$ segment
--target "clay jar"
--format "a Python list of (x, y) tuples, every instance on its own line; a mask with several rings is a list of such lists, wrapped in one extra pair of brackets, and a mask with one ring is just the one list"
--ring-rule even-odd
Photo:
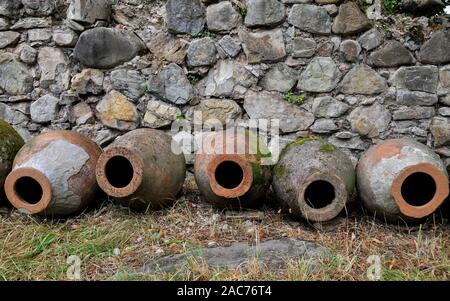
[(70, 131), (52, 131), (37, 136), (27, 143), (18, 153), (14, 161), (12, 172), (8, 176), (5, 183), (5, 190), (7, 197), (11, 204), (19, 210), (28, 214), (50, 217), (64, 217), (78, 214), (82, 212), (95, 200), (97, 189), (95, 174), (95, 167), (102, 150), (92, 141), (83, 135)]
[(239, 209), (261, 205), (265, 198), (267, 190), (270, 185), (271, 179), (271, 165), (262, 165), (262, 162), (269, 153), (264, 144), (253, 132), (242, 129), (233, 128), (228, 130), (206, 135), (201, 143), (201, 151), (196, 155), (195, 164), (195, 177), (197, 185), (201, 193), (203, 200), (212, 204), (219, 208), (230, 209)]
[(313, 222), (322, 222), (332, 220), (342, 212), (353, 195), (355, 187), (355, 171), (353, 163), (347, 155), (334, 146), (326, 142), (308, 138), (296, 141), (286, 146), (281, 153), (279, 161), (274, 169), (273, 190), (282, 207), (290, 211), (297, 216)]
[(104, 192), (129, 207), (136, 210), (158, 209), (172, 204), (183, 185), (186, 173), (186, 165), (184, 155), (176, 142), (168, 135), (160, 131), (149, 129), (139, 129), (128, 133), (116, 139), (105, 151), (99, 159), (96, 170), (96, 175), (99, 185)]
[(426, 146), (412, 139), (405, 138), (387, 140), (372, 147), (362, 155), (357, 167), (357, 185), (361, 201), (369, 211), (380, 219), (392, 222), (416, 221), (426, 217), (435, 212), (448, 196), (449, 192), (448, 176), (446, 168), (439, 156)]

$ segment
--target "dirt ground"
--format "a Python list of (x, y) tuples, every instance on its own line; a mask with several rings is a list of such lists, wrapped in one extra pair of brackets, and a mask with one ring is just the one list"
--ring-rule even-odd
[[(90, 280), (310, 280), (450, 280), (450, 223), (440, 212), (421, 226), (389, 225), (365, 215), (358, 206), (349, 209), (348, 219), (343, 216), (326, 225), (311, 225), (303, 221), (297, 221), (286, 212), (282, 212), (274, 206), (266, 206), (259, 210), (239, 213), (221, 212), (201, 202), (197, 191), (187, 184), (183, 196), (170, 208), (156, 212), (136, 213), (107, 200), (78, 217), (62, 221), (48, 220), (26, 216), (16, 211), (4, 208), (0, 208), (0, 280), (69, 280), (73, 279)], [(173, 273), (141, 274), (136, 272), (146, 263), (167, 255), (183, 253), (196, 248), (205, 248), (230, 245), (234, 242), (254, 242), (288, 237), (317, 242), (329, 249), (329, 255), (319, 260), (318, 268), (311, 270), (302, 259), (287, 262), (285, 268), (274, 270), (252, 260), (238, 269), (216, 269), (208, 267), (206, 263), (193, 260), (187, 261), (184, 267)], [(79, 274), (75, 273), (74, 264), (80, 264)], [(374, 266), (378, 257), (380, 265)], [(380, 273), (374, 274), (377, 266)]]

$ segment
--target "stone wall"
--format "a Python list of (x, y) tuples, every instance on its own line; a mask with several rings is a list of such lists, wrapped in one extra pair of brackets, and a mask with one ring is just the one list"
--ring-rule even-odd
[(409, 136), (427, 144), (449, 161), (450, 155), (450, 24), (445, 17), (414, 17), (403, 14), (387, 15), (382, 13), (380, 0), (371, 0), (360, 7), (357, 3), (334, 0), (246, 0), (214, 1), (200, 0), (86, 0), (0, 0), (0, 117), (14, 125), (26, 139), (48, 129), (72, 129), (85, 134), (104, 146), (122, 133), (140, 127), (148, 127), (168, 130), (173, 122), (192, 120), (194, 111), (202, 111), (205, 118), (231, 119), (242, 125), (250, 118), (280, 118), (284, 142), (311, 134), (321, 136), (357, 157), (361, 152), (382, 138)]

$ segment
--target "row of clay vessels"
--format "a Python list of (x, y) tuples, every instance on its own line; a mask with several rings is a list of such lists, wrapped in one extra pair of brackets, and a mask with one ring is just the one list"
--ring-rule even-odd
[[(296, 216), (315, 222), (329, 221), (345, 211), (348, 203), (356, 199), (356, 187), (362, 204), (373, 214), (386, 221), (419, 221), (435, 212), (448, 196), (449, 190), (447, 170), (439, 156), (426, 146), (411, 139), (399, 139), (387, 140), (372, 147), (362, 155), (356, 168), (348, 156), (342, 151), (320, 139), (306, 138), (292, 142), (281, 151), (275, 166), (267, 163), (272, 155), (259, 137), (253, 131), (232, 129), (207, 135), (196, 157), (194, 169), (196, 182), (203, 199), (219, 208), (236, 210), (262, 205), (270, 186), (281, 207), (287, 209)], [(80, 214), (92, 203), (99, 199), (98, 187), (109, 196), (135, 210), (158, 209), (172, 204), (182, 189), (186, 173), (185, 157), (177, 143), (165, 132), (149, 129), (137, 129), (118, 138), (103, 151), (91, 139), (72, 131), (50, 131), (37, 136), (25, 144), (22, 139), (9, 124), (0, 121), (0, 146), (1, 154), (0, 179), (9, 202), (20, 211), (29, 214), (50, 217), (65, 217)], [(236, 151), (236, 146), (244, 144), (240, 151)]]

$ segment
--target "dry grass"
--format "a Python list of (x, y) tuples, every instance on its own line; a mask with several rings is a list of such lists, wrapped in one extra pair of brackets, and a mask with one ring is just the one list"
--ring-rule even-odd
[[(382, 271), (382, 280), (448, 280), (450, 275), (450, 225), (433, 223), (411, 229), (389, 225), (352, 213), (350, 218), (341, 220), (331, 229), (319, 231), (311, 226), (291, 220), (271, 209), (265, 209), (263, 221), (252, 221), (243, 219), (227, 220), (224, 214), (198, 201), (198, 196), (190, 194), (187, 201), (182, 198), (171, 208), (162, 211), (143, 214), (133, 213), (108, 201), (99, 209), (91, 211), (75, 219), (60, 222), (43, 220), (25, 216), (14, 211), (0, 214), (0, 280), (18, 280), (67, 279), (66, 272), (69, 267), (66, 259), (73, 254), (81, 258), (81, 279), (86, 280), (104, 280), (108, 279), (125, 280), (367, 280), (367, 271), (372, 264), (367, 261), (370, 255), (381, 255)], [(290, 237), (319, 242), (331, 249), (331, 256), (320, 260), (319, 267), (312, 271), (303, 260), (289, 262), (285, 270), (272, 270), (253, 260), (237, 270), (211, 269), (203, 261), (187, 260), (185, 266), (175, 273), (147, 275), (134, 272), (147, 262), (165, 255), (180, 253), (190, 250), (228, 244), (238, 241), (254, 241), (257, 235), (262, 240)]]

